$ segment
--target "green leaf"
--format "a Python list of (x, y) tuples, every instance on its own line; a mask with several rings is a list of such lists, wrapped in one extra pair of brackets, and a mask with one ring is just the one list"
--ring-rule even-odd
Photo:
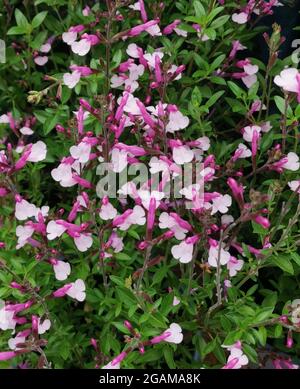
[(280, 258), (278, 255), (277, 257), (275, 256), (269, 260), (277, 266), (280, 267), (283, 271), (293, 275), (294, 273), (294, 269), (292, 264), (288, 256), (281, 255)]
[(286, 109), (286, 113), (287, 117), (289, 117), (293, 116), (293, 113), (291, 107), (289, 105), (286, 107), (285, 108), (286, 102), (285, 104), (285, 99), (280, 96), (275, 96), (274, 99), (276, 105), (279, 111), (284, 115)]
[(191, 101), (194, 107), (199, 107), (201, 105), (202, 97), (199, 87), (195, 86), (192, 92), (191, 99)]
[(173, 358), (174, 352), (172, 348), (168, 345), (165, 345), (163, 349), (163, 353), (167, 364), (170, 369), (176, 369), (176, 365)]
[(242, 89), (237, 85), (233, 82), (232, 81), (228, 81), (227, 84), (231, 90), (235, 95), (238, 99), (239, 98), (244, 94), (245, 94), (244, 90)]
[(211, 27), (215, 29), (216, 29), (222, 26), (223, 25), (229, 20), (230, 16), (228, 15), (223, 15), (219, 17), (212, 22), (210, 26)]
[(40, 31), (31, 43), (30, 42), (30, 47), (34, 49), (35, 50), (39, 50), (41, 46), (45, 41), (47, 37), (47, 32), (45, 31), (41, 31), (41, 33)]
[(294, 252), (290, 253), (290, 254), (294, 262), (296, 262), (299, 267), (300, 265), (300, 255), (298, 253)]
[(205, 106), (208, 108), (215, 104), (218, 99), (219, 101), (219, 98), (226, 92), (222, 90), (223, 91), (216, 92), (213, 96), (212, 95), (206, 103)]
[(129, 256), (128, 254), (121, 252), (117, 253), (116, 252), (115, 256), (117, 260), (124, 261), (128, 261), (132, 260), (132, 256)]
[(121, 62), (122, 58), (122, 50), (120, 49), (118, 49), (113, 56), (112, 60), (113, 64), (112, 68), (113, 67), (114, 68), (119, 66)]
[(18, 9), (16, 9), (15, 12), (15, 16), (17, 25), (26, 29), (28, 28), (29, 24), (27, 19), (25, 15)]
[(25, 27), (21, 26), (13, 26), (15, 27), (11, 27), (7, 32), (7, 35), (23, 35), (27, 33), (27, 29)]
[(195, 8), (195, 13), (198, 18), (205, 15), (206, 13), (204, 6), (202, 5), (200, 1), (197, 0), (193, 2), (194, 10)]
[(33, 18), (31, 25), (32, 24), (33, 29), (37, 28), (38, 26), (42, 24), (48, 13), (48, 11), (44, 11), (39, 13)]

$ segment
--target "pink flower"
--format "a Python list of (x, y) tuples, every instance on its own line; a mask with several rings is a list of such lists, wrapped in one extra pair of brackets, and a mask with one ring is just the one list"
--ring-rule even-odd
[(162, 229), (168, 228), (172, 231), (174, 232), (176, 239), (180, 240), (185, 239), (186, 235), (186, 234), (189, 230), (180, 226), (175, 219), (166, 212), (162, 212), (159, 218), (159, 227)]
[(298, 192), (300, 195), (300, 180), (296, 180), (288, 182), (288, 184), (290, 188), (292, 191), (296, 191), (298, 188)]
[(43, 334), (50, 329), (51, 325), (51, 321), (49, 319), (45, 319), (42, 323), (41, 320), (41, 318), (38, 318), (38, 324), (37, 322), (38, 330), (38, 334)]
[(182, 22), (178, 19), (175, 20), (170, 24), (163, 29), (163, 33), (164, 35), (168, 35), (172, 33), (175, 28), (176, 30), (176, 27)]
[(47, 231), (47, 239), (49, 240), (53, 240), (62, 235), (67, 229), (64, 225), (59, 224), (55, 221), (53, 220), (48, 223), (46, 231)]
[(10, 310), (7, 310), (5, 304), (4, 306), (0, 306), (0, 329), (3, 330), (14, 330), (17, 322), (14, 318), (15, 315), (14, 311)]
[(169, 343), (171, 343), (178, 344), (182, 342), (183, 338), (182, 329), (180, 325), (176, 323), (172, 323), (168, 329), (163, 333), (168, 334), (166, 333), (170, 334), (163, 340)]
[(59, 260), (54, 260), (52, 264), (56, 279), (60, 281), (65, 280), (67, 279), (71, 272), (71, 268), (70, 263)]
[(244, 12), (239, 12), (241, 13), (236, 13), (232, 14), (232, 20), (237, 23), (239, 24), (243, 24), (247, 23), (248, 18), (248, 14)]
[(35, 205), (30, 203), (26, 200), (22, 199), (18, 200), (16, 200), (15, 211), (15, 217), (19, 220), (25, 220), (28, 218), (30, 218), (36, 215), (36, 207)]
[(152, 20), (143, 24), (136, 26), (132, 28), (128, 31), (127, 36), (131, 37), (139, 35), (143, 32), (146, 31), (151, 31), (152, 33), (151, 27), (156, 26), (159, 22), (159, 20)]
[(299, 77), (300, 75), (297, 69), (295, 68), (289, 68), (282, 70), (279, 75), (277, 75), (274, 79), (274, 83), (280, 87), (284, 90), (288, 92), (293, 92), (297, 93), (298, 97), (298, 101), (299, 103), (300, 89), (300, 81)]
[(244, 190), (243, 186), (238, 184), (236, 180), (230, 177), (229, 179), (228, 177), (227, 183), (230, 188), (232, 191), (234, 197), (238, 203), (239, 203), (240, 207), (244, 204), (244, 200), (243, 196)]
[(166, 132), (175, 133), (173, 132), (178, 131), (186, 128), (189, 124), (189, 119), (188, 117), (183, 115), (180, 111), (176, 109), (175, 111), (171, 111), (169, 115), (169, 121), (167, 125), (166, 126)]
[(225, 346), (230, 352), (230, 354), (228, 358), (227, 363), (223, 368), (224, 369), (239, 369), (243, 366), (247, 365), (249, 361), (247, 357), (243, 352), (241, 348), (240, 343), (238, 343), (231, 346)]
[(136, 205), (126, 217), (117, 224), (115, 224), (116, 218), (114, 220), (114, 225), (118, 226), (120, 230), (124, 231), (128, 230), (130, 226), (136, 224), (140, 225), (144, 225), (146, 222), (145, 213), (144, 209), (140, 206)]
[(4, 352), (0, 352), (0, 361), (8, 360), (13, 358), (18, 355), (13, 351), (6, 351)]
[[(209, 265), (213, 267), (217, 267), (218, 262), (219, 248), (219, 242), (214, 241), (216, 242), (214, 243), (216, 244), (210, 245), (208, 261)], [(229, 262), (231, 257), (229, 252), (222, 248), (220, 250), (220, 265), (225, 265)]]
[(70, 153), (73, 158), (81, 163), (85, 163), (89, 161), (91, 152), (91, 144), (86, 141), (82, 141), (76, 146), (71, 146), (70, 149)]
[(247, 126), (242, 130), (243, 132), (243, 136), (244, 140), (249, 141), (247, 142), (252, 142), (253, 140), (254, 135), (255, 131), (259, 134), (261, 131), (261, 127), (254, 125), (252, 126)]
[(24, 246), (27, 242), (29, 238), (33, 235), (34, 231), (34, 228), (28, 225), (29, 226), (17, 226), (16, 231), (16, 235), (18, 238), (18, 242), (16, 248), (19, 249)]
[(236, 275), (238, 271), (242, 269), (244, 262), (243, 260), (239, 260), (236, 258), (232, 256), (231, 256), (229, 261), (227, 263), (227, 269), (229, 270), (229, 274), (231, 278), (232, 277)]
[(219, 196), (213, 199), (212, 200), (212, 209), (211, 214), (213, 215), (219, 211), (219, 212), (223, 213), (227, 213), (228, 211), (228, 207), (230, 207), (232, 203), (232, 199), (231, 196), (226, 194), (224, 195), (219, 194)]
[(100, 369), (120, 369), (120, 362), (116, 363), (113, 365), (112, 366), (112, 361), (110, 362), (106, 365), (105, 365)]
[(45, 143), (41, 141), (39, 141), (32, 145), (31, 151), (27, 160), (31, 162), (38, 162), (44, 160), (46, 157), (47, 151), (47, 147)]
[(76, 246), (79, 251), (84, 252), (88, 250), (92, 245), (93, 243), (92, 234), (88, 233), (82, 233), (78, 236), (74, 237), (74, 242)]
[(61, 162), (59, 166), (51, 171), (51, 175), (54, 180), (59, 182), (62, 187), (70, 187), (76, 185), (76, 182), (73, 177), (73, 173), (74, 169), (78, 174), (79, 170), (79, 162), (74, 160), (73, 158), (70, 159), (65, 159)]
[(143, 22), (146, 23), (148, 19), (147, 14), (145, 8), (144, 0), (138, 0), (140, 12), (141, 12), (141, 17)]
[(255, 216), (254, 221), (262, 226), (263, 228), (268, 229), (270, 226), (270, 221), (266, 218), (260, 215), (256, 215), (258, 216)]
[(187, 243), (186, 241), (182, 241), (179, 245), (176, 245), (172, 247), (171, 252), (174, 258), (178, 260), (182, 263), (188, 263), (192, 260), (193, 254), (193, 249), (194, 247), (192, 243)]
[(111, 220), (115, 218), (117, 214), (117, 210), (116, 209), (110, 202), (106, 202), (106, 203), (103, 202), (100, 210), (99, 215), (102, 220)]
[(34, 59), (34, 61), (37, 65), (42, 66), (44, 66), (48, 61), (48, 56), (36, 56)]
[(65, 284), (65, 285), (54, 292), (53, 291), (53, 296), (57, 298), (64, 297), (67, 293), (67, 292), (72, 286), (72, 284)]
[(83, 280), (82, 279), (78, 279), (73, 283), (71, 283), (71, 287), (67, 290), (66, 294), (71, 297), (81, 302), (85, 300), (86, 296), (85, 290), (86, 288)]
[(110, 364), (111, 364), (111, 366), (121, 365), (119, 364), (124, 360), (127, 355), (127, 353), (123, 351), (124, 352), (122, 352), (116, 357), (112, 360)]
[(68, 86), (69, 89), (73, 89), (78, 83), (80, 81), (81, 75), (79, 71), (76, 70), (71, 73), (65, 73), (63, 76), (63, 81), (66, 86)]
[(173, 141), (173, 148), (172, 153), (174, 162), (180, 165), (191, 162), (192, 161), (194, 157), (194, 153), (188, 146), (184, 145), (182, 145), (181, 141), (180, 143), (176, 142), (174, 143)]
[(232, 158), (233, 161), (235, 161), (240, 158), (247, 158), (251, 156), (252, 154), (251, 150), (247, 148), (248, 147), (241, 143), (240, 143)]
[(149, 206), (147, 218), (147, 229), (148, 231), (152, 231), (154, 225), (155, 217), (156, 203), (156, 199), (153, 197), (151, 197), (149, 202)]
[(286, 162), (284, 162), (282, 166), (283, 168), (288, 170), (295, 171), (299, 170), (300, 165), (299, 160), (299, 158), (297, 154), (293, 152), (289, 152), (286, 157), (287, 158)]

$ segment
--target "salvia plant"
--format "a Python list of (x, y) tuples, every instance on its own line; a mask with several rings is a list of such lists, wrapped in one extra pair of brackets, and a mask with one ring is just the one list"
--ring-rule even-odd
[[(0, 0), (1, 57), (0, 78), (0, 367), (5, 368), (210, 368), (225, 369), (254, 368), (298, 369), (300, 350), (299, 160), (300, 74), (292, 55), (284, 58), (280, 55), (285, 39), (278, 23), (267, 31), (265, 24), (282, 2), (275, 0), (224, 1), (210, 0), (108, 0), (104, 1), (58, 0)], [(267, 61), (257, 58), (259, 38), (267, 54)]]

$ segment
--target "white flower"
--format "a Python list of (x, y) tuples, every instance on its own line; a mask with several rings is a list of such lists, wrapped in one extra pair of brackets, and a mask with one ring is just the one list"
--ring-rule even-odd
[(62, 34), (62, 37), (63, 41), (69, 45), (71, 45), (77, 38), (77, 32), (66, 32)]
[(171, 252), (174, 258), (178, 260), (182, 263), (188, 263), (192, 260), (193, 252), (193, 244), (189, 243), (189, 244), (184, 241), (177, 245), (173, 246), (171, 250)]
[[(217, 267), (218, 257), (219, 245), (217, 246), (210, 246), (209, 253), (208, 261), (209, 265), (213, 267)], [(229, 262), (230, 258), (230, 253), (222, 248), (221, 247), (220, 254), (220, 264), (223, 265), (227, 264)]]
[(27, 242), (28, 238), (29, 238), (33, 235), (34, 231), (34, 229), (30, 226), (23, 226), (19, 225), (21, 226), (17, 226), (16, 231), (16, 235), (18, 238), (18, 242), (16, 248), (19, 249), (24, 246)]
[(167, 341), (166, 342), (178, 344), (182, 342), (183, 338), (182, 329), (180, 325), (176, 323), (172, 323), (169, 328), (165, 331), (165, 333), (167, 332), (171, 334), (163, 340)]
[(15, 215), (16, 219), (21, 220), (26, 220), (28, 218), (35, 216), (36, 212), (36, 207), (35, 205), (30, 203), (26, 200), (22, 199), (21, 201), (17, 201), (16, 203), (15, 210)]
[(53, 266), (54, 271), (56, 279), (61, 281), (67, 279), (71, 272), (71, 268), (70, 263), (58, 260), (57, 261)]
[(151, 198), (154, 198), (156, 201), (156, 208), (158, 208), (161, 200), (163, 199), (165, 195), (163, 192), (155, 191), (149, 192), (151, 191), (145, 190), (138, 190), (138, 195), (141, 199), (142, 201), (142, 205), (143, 205), (145, 209), (149, 210), (149, 207)]
[(244, 262), (243, 260), (239, 260), (232, 256), (227, 264), (227, 269), (229, 270), (229, 274), (231, 278), (232, 277), (236, 275), (238, 271), (242, 269)]
[(233, 13), (232, 16), (232, 20), (237, 23), (240, 24), (245, 24), (247, 22), (248, 18), (248, 14), (244, 12), (239, 12), (241, 13)]
[(72, 174), (73, 174), (72, 169), (72, 165), (67, 163), (60, 163), (60, 165), (56, 168), (51, 171), (51, 175), (54, 180), (59, 182), (62, 187), (70, 187), (76, 185), (76, 181), (73, 179)]
[(10, 329), (14, 330), (16, 325), (16, 322), (14, 318), (14, 312), (12, 311), (7, 310), (5, 305), (1, 308), (1, 305), (0, 307), (0, 329), (2, 330), (6, 330)]
[(292, 313), (291, 320), (294, 324), (298, 325), (300, 322), (300, 299), (295, 299), (292, 303), (291, 305), (292, 309)]
[(60, 224), (56, 223), (57, 222), (53, 220), (49, 222), (46, 229), (47, 235), (47, 239), (49, 240), (53, 240), (62, 235), (67, 229), (66, 227)]
[(74, 53), (79, 55), (80, 56), (84, 56), (90, 51), (91, 45), (90, 41), (86, 39), (83, 39), (78, 42), (76, 42), (76, 41), (71, 44), (71, 48), (73, 52)]
[(123, 171), (126, 167), (128, 163), (127, 160), (127, 152), (124, 150), (119, 150), (118, 148), (114, 148), (111, 152), (111, 154), (112, 170), (117, 173), (119, 173)]
[(173, 158), (174, 162), (180, 165), (191, 162), (193, 160), (194, 156), (194, 154), (192, 150), (187, 146), (185, 145), (181, 145), (183, 146), (178, 146), (173, 148)]
[(176, 112), (170, 112), (169, 117), (169, 121), (167, 125), (166, 126), (166, 132), (175, 133), (173, 132), (178, 131), (185, 128), (189, 125), (189, 119), (188, 117), (183, 115), (178, 109)]
[(128, 45), (126, 52), (130, 57), (135, 58), (139, 58), (138, 47), (136, 44), (132, 43)]
[(21, 134), (26, 135), (32, 135), (34, 133), (33, 130), (28, 127), (24, 126), (19, 130)]
[(44, 160), (46, 157), (47, 151), (47, 147), (45, 143), (41, 141), (39, 141), (32, 145), (32, 146), (30, 154), (27, 160), (31, 162), (38, 162)]
[(228, 212), (228, 207), (230, 207), (232, 203), (232, 199), (230, 195), (227, 194), (223, 195), (219, 194), (221, 195), (213, 199), (212, 200), (212, 208), (211, 215), (213, 215), (217, 212), (226, 213)]
[(79, 71), (75, 70), (74, 72), (70, 73), (65, 73), (63, 76), (63, 81), (66, 86), (70, 89), (73, 89), (78, 83), (80, 81), (81, 75)]
[(260, 133), (261, 131), (261, 127), (256, 125), (252, 125), (254, 126), (248, 126), (244, 127), (243, 137), (245, 141), (252, 142), (254, 131), (257, 131), (255, 132)]
[(237, 361), (236, 362), (233, 366), (232, 369), (239, 369), (243, 366), (248, 364), (249, 361), (248, 358), (243, 352), (240, 348), (234, 347), (230, 349), (230, 356), (228, 357), (227, 364), (233, 360)]
[(85, 289), (86, 289), (84, 281), (82, 279), (78, 279), (73, 283), (72, 284), (71, 288), (68, 290), (66, 294), (71, 297), (81, 302), (82, 301), (84, 301), (86, 297)]
[(251, 150), (245, 145), (241, 143), (238, 146), (237, 150), (236, 151), (238, 154), (238, 158), (247, 158), (251, 156), (252, 154)]
[(279, 86), (285, 91), (294, 92), (298, 93), (299, 87), (297, 76), (299, 74), (297, 69), (295, 68), (288, 68), (283, 70), (282, 70), (279, 75), (277, 75), (274, 79), (274, 83)]
[(160, 216), (159, 217), (159, 226), (162, 230), (163, 229), (167, 228), (174, 232), (175, 236), (176, 239), (181, 240), (185, 239), (187, 231), (189, 230), (183, 228), (177, 224), (176, 220), (166, 212), (162, 212)]
[(73, 158), (77, 160), (81, 163), (85, 163), (89, 161), (89, 159), (91, 151), (91, 146), (89, 143), (85, 142), (80, 142), (76, 147), (75, 145), (70, 147), (70, 153)]
[(81, 233), (79, 237), (75, 237), (74, 240), (74, 242), (76, 246), (79, 251), (84, 252), (86, 251), (92, 246), (93, 242), (92, 235), (89, 233)]
[(102, 204), (99, 214), (100, 218), (103, 220), (109, 220), (114, 219), (117, 214), (117, 210), (116, 209), (111, 203), (106, 203), (108, 204)]
[(45, 319), (42, 323), (40, 318), (39, 317), (38, 322), (38, 334), (43, 334), (50, 329), (51, 325), (51, 321), (49, 319)]
[(284, 168), (292, 171), (296, 171), (299, 170), (300, 165), (299, 162), (299, 158), (297, 154), (293, 152), (289, 152), (287, 155), (287, 162), (286, 162), (281, 166)]
[(288, 182), (288, 184), (290, 188), (292, 191), (296, 191), (298, 188), (298, 192), (300, 195), (300, 180), (296, 180)]

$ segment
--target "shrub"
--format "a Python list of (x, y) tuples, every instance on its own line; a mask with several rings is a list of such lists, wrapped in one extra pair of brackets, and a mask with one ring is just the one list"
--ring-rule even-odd
[[(1, 4), (1, 34), (5, 37), (6, 57), (0, 65), (0, 136), (0, 199), (1, 203), (0, 256), (0, 329), (1, 367), (76, 368), (104, 367), (109, 368), (237, 368), (272, 364), (276, 368), (296, 368), (299, 354), (300, 303), (298, 290), (300, 269), (299, 238), (300, 189), (298, 147), (300, 76), (290, 56), (281, 60), (278, 55), (284, 39), (279, 25), (274, 25), (271, 34), (265, 33), (264, 23), (279, 4), (276, 0), (230, 2), (211, 0), (146, 1), (112, 0), (93, 2), (42, 0), (27, 2), (2, 0)], [(257, 58), (257, 37), (263, 37), (268, 56), (267, 64)]]

